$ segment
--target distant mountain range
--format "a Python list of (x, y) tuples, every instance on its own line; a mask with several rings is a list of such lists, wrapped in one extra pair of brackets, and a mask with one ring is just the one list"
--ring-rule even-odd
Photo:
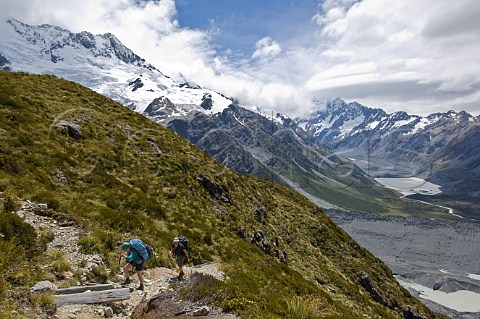
[[(293, 120), (279, 114), (270, 119), (249, 109), (233, 99), (182, 79), (172, 79), (127, 48), (113, 34), (95, 35), (87, 32), (75, 33), (52, 25), (30, 26), (15, 20), (7, 20), (6, 32), (0, 33), (0, 69), (53, 74), (89, 87), (170, 128), (221, 162), (241, 173), (258, 175), (294, 188), (322, 207), (340, 207), (352, 210), (386, 213), (409, 213), (414, 209), (405, 203), (397, 204), (398, 194), (382, 187), (368, 176), (365, 172), (375, 176), (415, 176), (419, 175), (437, 181), (446, 181), (445, 187), (452, 179), (448, 173), (452, 165), (438, 166), (441, 150), (450, 159), (447, 164), (458, 160), (460, 146), (453, 148), (452, 143), (461, 141), (479, 121), (466, 113), (435, 114), (425, 118), (401, 112), (389, 115), (379, 109), (371, 109), (356, 103), (348, 104), (338, 99), (323, 103), (317, 102), (319, 110), (307, 118)], [(417, 203), (414, 210), (435, 217), (446, 210), (433, 206), (423, 206)], [(474, 159), (470, 166), (476, 166)]]
[(392, 175), (401, 177), (417, 176), (422, 173), (424, 177), (429, 177), (430, 171), (424, 167), (430, 168), (434, 163), (431, 156), (459, 140), (471, 130), (480, 125), (480, 117), (475, 117), (465, 112), (436, 113), (425, 117), (399, 112), (388, 114), (384, 110), (370, 108), (354, 102), (348, 104), (340, 98), (323, 102), (316, 101), (318, 110), (304, 119), (296, 119), (296, 123), (317, 139), (340, 154), (359, 162), (357, 164), (374, 176), (387, 176)]
[(296, 119), (296, 123), (317, 140), (343, 156), (349, 158), (371, 175), (377, 177), (420, 177), (442, 186), (442, 196), (452, 196), (457, 199), (472, 200), (478, 202), (480, 198), (480, 157), (478, 153), (480, 142), (480, 116), (475, 117), (465, 112), (434, 113), (425, 117), (399, 112), (388, 114), (383, 110), (366, 107), (355, 102), (349, 104), (338, 98), (324, 102), (316, 101), (318, 110), (306, 118)]

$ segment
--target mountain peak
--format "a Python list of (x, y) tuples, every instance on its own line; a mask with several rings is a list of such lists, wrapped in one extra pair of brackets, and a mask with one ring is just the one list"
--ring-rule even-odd
[(16, 33), (25, 39), (31, 44), (35, 45), (41, 55), (50, 57), (51, 62), (56, 63), (63, 62), (69, 64), (75, 64), (83, 60), (89, 61), (89, 57), (95, 58), (100, 57), (107, 59), (117, 59), (125, 63), (153, 70), (156, 69), (124, 45), (116, 36), (111, 33), (106, 33), (102, 35), (94, 35), (86, 30), (79, 33), (73, 33), (60, 27), (47, 24), (34, 26), (23, 23), (15, 19), (10, 19), (6, 22), (11, 25)]
[(164, 111), (156, 110), (156, 117), (160, 114), (185, 114), (194, 110), (205, 113), (214, 114), (220, 112), (231, 104), (232, 100), (221, 94), (201, 87), (193, 82), (185, 80), (180, 74), (180, 82), (165, 75), (126, 46), (112, 33), (99, 34), (95, 35), (87, 31), (76, 33), (71, 32), (62, 28), (47, 24), (32, 26), (11, 18), (4, 26), (5, 32), (0, 32), (0, 69), (36, 73), (50, 73), (87, 86), (141, 113), (158, 97), (166, 96), (175, 107), (170, 107), (170, 103), (162, 104), (169, 106)]

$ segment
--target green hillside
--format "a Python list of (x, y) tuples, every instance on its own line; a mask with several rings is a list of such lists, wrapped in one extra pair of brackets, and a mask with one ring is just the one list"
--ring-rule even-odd
[[(174, 236), (183, 234), (189, 237), (193, 248), (193, 262), (220, 261), (228, 280), (203, 288), (224, 309), (234, 311), (244, 318), (403, 318), (402, 310), (410, 305), (429, 318), (437, 317), (398, 284), (384, 264), (356, 243), (317, 207), (295, 192), (260, 178), (242, 176), (224, 167), (172, 132), (121, 105), (77, 84), (59, 79), (53, 76), (0, 72), (0, 250), (2, 254), (0, 261), (0, 301), (0, 318), (18, 317), (24, 302), (33, 302), (29, 290), (32, 284), (46, 277), (44, 250), (48, 234), (36, 232), (13, 213), (23, 199), (47, 204), (53, 217), (71, 220), (91, 233), (80, 239), (83, 250), (104, 255), (108, 267), (114, 269), (118, 260), (116, 242), (137, 236), (152, 244), (156, 251), (165, 252)], [(361, 277), (368, 274), (381, 298), (375, 297), (361, 285)], [(168, 265), (166, 258), (162, 253), (154, 262), (159, 265)], [(76, 124), (81, 130), (81, 137), (74, 130)]]

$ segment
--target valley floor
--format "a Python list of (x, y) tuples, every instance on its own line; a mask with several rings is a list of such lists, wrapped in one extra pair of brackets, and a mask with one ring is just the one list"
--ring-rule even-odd
[(446, 314), (453, 318), (471, 319), (480, 317), (480, 225), (471, 223), (451, 222), (412, 217), (396, 217), (348, 212), (337, 210), (326, 210), (327, 214), (354, 239), (381, 259), (389, 266), (402, 284), (416, 295), (433, 310)]

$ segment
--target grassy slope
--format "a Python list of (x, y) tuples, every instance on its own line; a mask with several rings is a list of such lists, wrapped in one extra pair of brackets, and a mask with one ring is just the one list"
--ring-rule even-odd
[[(293, 191), (258, 178), (242, 176), (222, 166), (177, 135), (118, 104), (79, 85), (52, 77), (0, 72), (0, 187), (3, 210), (11, 211), (18, 198), (48, 203), (56, 215), (66, 214), (92, 233), (81, 240), (85, 250), (104, 254), (108, 259), (107, 266), (113, 269), (116, 263), (115, 243), (137, 235), (153, 245), (157, 251), (164, 252), (174, 235), (185, 234), (190, 238), (195, 262), (214, 260), (222, 262), (229, 279), (212, 287), (211, 294), (222, 307), (236, 311), (244, 318), (282, 318), (299, 316), (301, 308), (312, 307), (316, 310), (309, 318), (357, 318), (366, 315), (375, 318), (400, 318), (403, 305), (417, 306), (422, 313), (430, 317), (436, 316), (398, 285), (385, 265), (356, 243), (315, 206)], [(30, 284), (46, 275), (38, 269), (44, 237), (35, 237), (30, 228), (6, 213), (2, 213), (0, 247), (5, 252), (0, 264), (5, 271), (0, 277), (0, 298), (10, 300), (1, 308), (5, 317), (15, 301), (26, 295)], [(361, 271), (368, 273), (379, 290), (393, 306), (389, 309), (374, 301), (359, 284)], [(198, 180), (203, 175), (223, 186), (232, 203), (226, 203), (211, 196)], [(77, 141), (56, 125), (63, 120), (81, 125), (84, 138)], [(250, 242), (250, 236), (262, 230), (269, 245), (265, 252)], [(277, 261), (275, 250), (287, 252), (289, 265)], [(256, 221), (254, 211), (262, 206), (268, 214), (261, 222)], [(69, 184), (62, 184), (55, 175), (61, 171), (67, 177)], [(4, 230), (15, 224), (16, 233), (32, 235), (22, 236)], [(15, 286), (18, 292), (12, 296), (5, 292)], [(167, 264), (162, 254), (156, 261), (160, 265)], [(239, 235), (241, 228), (247, 237), (243, 239)]]

